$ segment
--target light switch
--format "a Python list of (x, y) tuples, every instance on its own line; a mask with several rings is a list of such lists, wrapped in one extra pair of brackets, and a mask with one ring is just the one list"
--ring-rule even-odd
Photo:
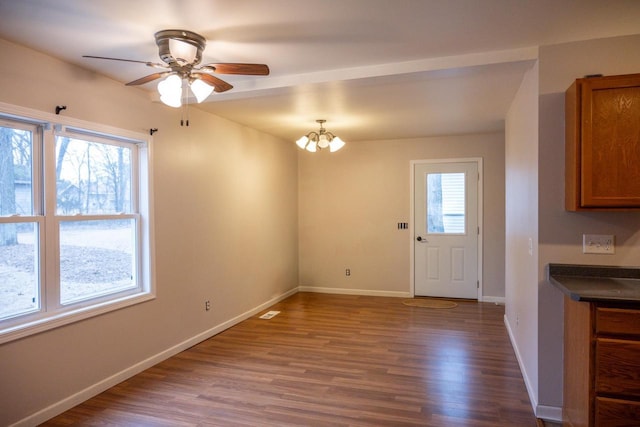
[(583, 253), (600, 254), (615, 254), (614, 235), (601, 235), (583, 234)]

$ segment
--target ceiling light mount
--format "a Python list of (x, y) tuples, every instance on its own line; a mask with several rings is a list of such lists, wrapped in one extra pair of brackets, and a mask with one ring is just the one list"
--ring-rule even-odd
[(171, 66), (179, 65), (180, 66), (189, 65), (192, 67), (200, 63), (202, 59), (202, 53), (206, 45), (206, 39), (202, 36), (194, 32), (186, 30), (181, 30), (172, 29), (159, 31), (155, 33), (155, 38), (159, 51), (160, 58), (166, 63)]
[(307, 134), (296, 141), (297, 146), (310, 152), (314, 152), (329, 147), (330, 152), (335, 152), (342, 148), (346, 144), (341, 139), (325, 129), (323, 125), (327, 121), (324, 119), (318, 119), (315, 121), (321, 125), (319, 131), (313, 131)]

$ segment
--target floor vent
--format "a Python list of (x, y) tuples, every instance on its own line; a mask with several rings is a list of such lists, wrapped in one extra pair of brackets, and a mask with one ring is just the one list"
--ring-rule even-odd
[(260, 319), (271, 319), (280, 313), (280, 311), (270, 311), (260, 316)]

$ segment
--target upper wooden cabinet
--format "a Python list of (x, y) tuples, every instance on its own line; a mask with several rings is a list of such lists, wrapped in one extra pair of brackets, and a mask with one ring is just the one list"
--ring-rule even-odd
[(565, 129), (566, 133), (565, 148), (565, 208), (570, 211), (589, 210), (617, 210), (640, 209), (640, 74), (586, 78), (577, 79), (565, 93)]

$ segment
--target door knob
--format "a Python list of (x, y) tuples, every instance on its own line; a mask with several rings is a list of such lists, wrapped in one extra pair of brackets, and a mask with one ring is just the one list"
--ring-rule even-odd
[(426, 244), (427, 240), (422, 238), (422, 236), (419, 236), (415, 239), (419, 242), (425, 242)]

